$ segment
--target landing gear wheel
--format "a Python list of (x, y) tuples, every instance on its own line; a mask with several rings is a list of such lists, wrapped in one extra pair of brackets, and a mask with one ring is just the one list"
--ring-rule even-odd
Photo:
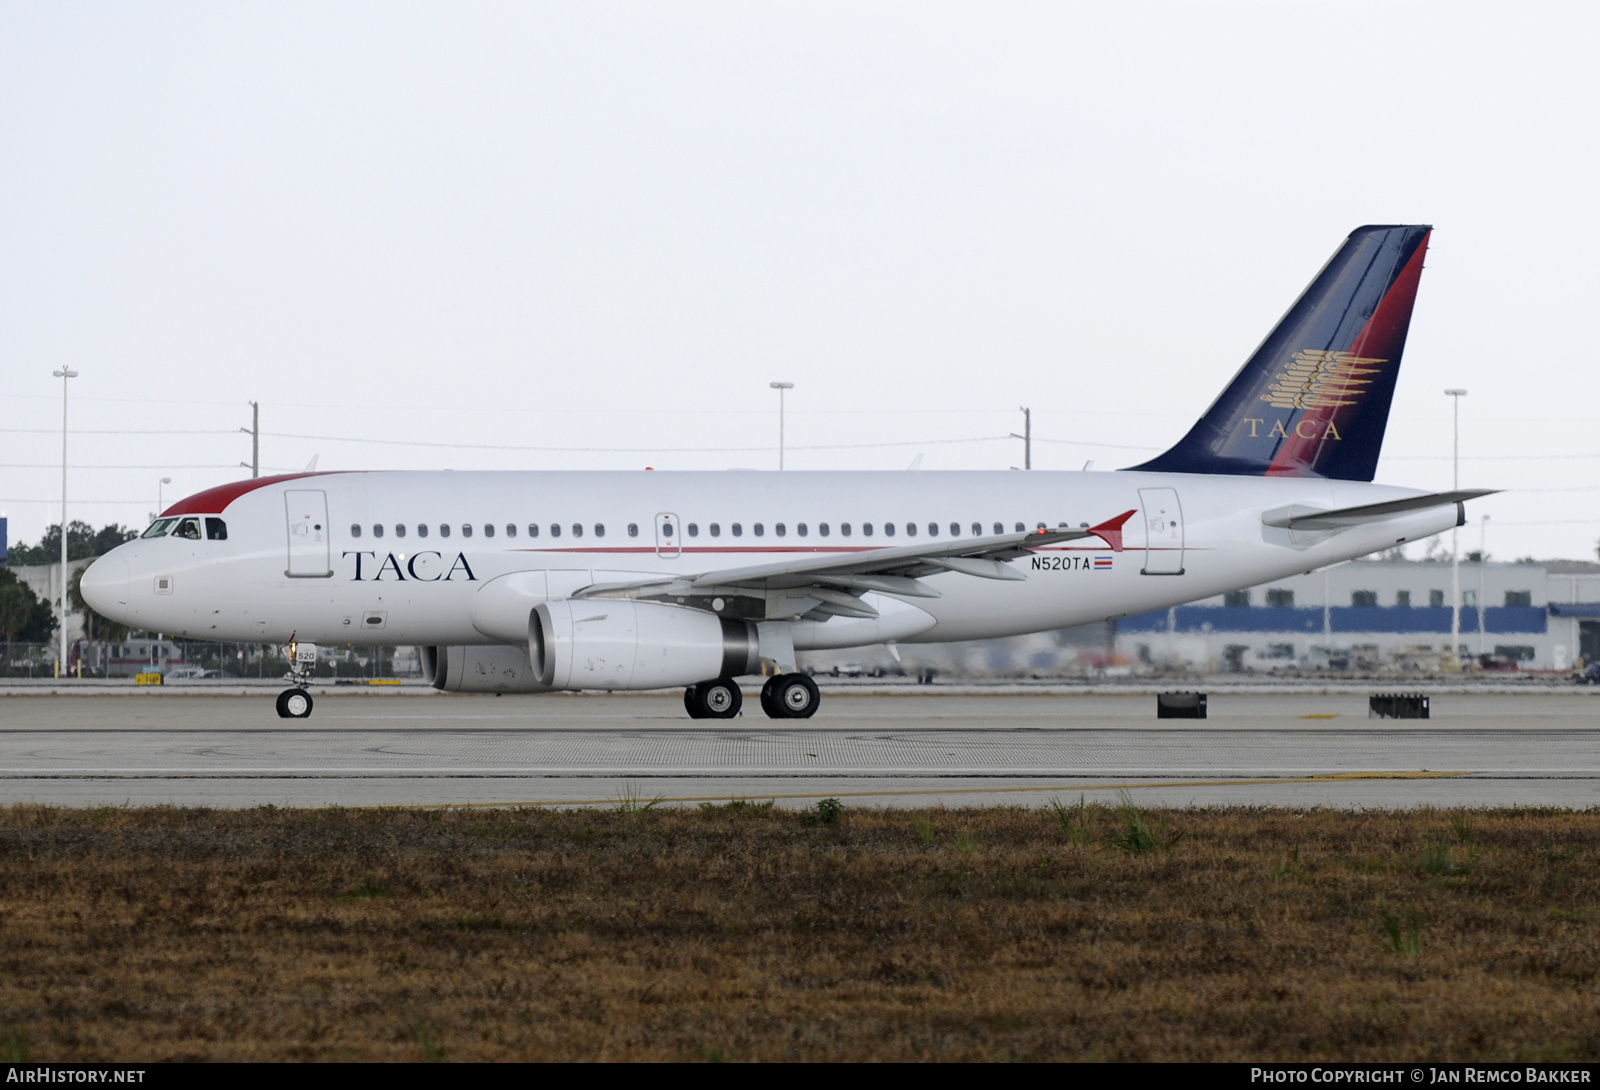
[(697, 719), (709, 718), (730, 719), (738, 716), (742, 706), (742, 694), (736, 682), (728, 677), (689, 686), (686, 690), (684, 699), (686, 709), (691, 717)]
[(820, 693), (815, 683), (808, 675), (801, 673), (778, 675), (769, 680), (763, 688), (762, 697), (763, 709), (770, 718), (810, 718), (820, 705)]
[(303, 689), (293, 688), (280, 693), (276, 702), (277, 713), (280, 717), (305, 719), (310, 717), (313, 705), (311, 695)]
[(742, 706), (742, 693), (736, 682), (730, 678), (721, 678), (697, 686), (698, 698), (706, 717), (724, 719), (736, 718), (740, 713)]

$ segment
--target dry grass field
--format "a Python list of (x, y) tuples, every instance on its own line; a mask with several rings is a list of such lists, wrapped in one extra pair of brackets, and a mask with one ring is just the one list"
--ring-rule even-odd
[(1593, 1059), (1600, 1055), (1600, 813), (1514, 811), (1368, 813), (1235, 810), (1146, 812), (1075, 805), (1049, 810), (785, 811), (754, 805), (672, 811), (625, 804), (609, 812), (0, 809), (0, 1045), (7, 1057), (40, 1060), (307, 1059), (944, 1060)]

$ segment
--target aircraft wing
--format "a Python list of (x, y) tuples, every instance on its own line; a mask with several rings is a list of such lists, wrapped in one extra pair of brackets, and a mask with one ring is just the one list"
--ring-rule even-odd
[(654, 600), (711, 609), (726, 616), (748, 619), (824, 619), (828, 616), (876, 617), (878, 612), (859, 597), (871, 591), (914, 597), (939, 598), (939, 590), (921, 581), (923, 576), (951, 572), (998, 580), (1020, 580), (1025, 578), (1002, 563), (1046, 546), (1092, 537), (1102, 538), (1115, 552), (1122, 549), (1122, 526), (1135, 512), (1130, 510), (1095, 527), (1047, 529), (945, 542), (805, 555), (769, 564), (617, 583), (596, 584), (579, 591), (574, 597)]
[(1494, 493), (1499, 490), (1476, 489), (1429, 494), (1379, 503), (1329, 510), (1320, 510), (1297, 505), (1264, 514), (1262, 520), (1265, 525), (1293, 530), (1336, 530), (1383, 520), (1411, 512), (1460, 503)]

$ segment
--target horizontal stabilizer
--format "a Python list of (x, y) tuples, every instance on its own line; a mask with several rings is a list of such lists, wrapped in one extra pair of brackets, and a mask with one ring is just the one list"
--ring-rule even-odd
[(1330, 510), (1319, 510), (1298, 505), (1265, 513), (1262, 520), (1265, 525), (1293, 530), (1334, 530), (1383, 521), (1406, 513), (1454, 504), (1494, 493), (1499, 490), (1475, 489), (1414, 496), (1392, 501)]

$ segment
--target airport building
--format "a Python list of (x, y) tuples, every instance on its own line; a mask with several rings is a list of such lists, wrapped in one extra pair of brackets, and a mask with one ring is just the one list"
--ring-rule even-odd
[[(1451, 567), (1448, 561), (1356, 561), (1163, 610), (1052, 633), (968, 643), (898, 647), (899, 660), (883, 647), (806, 653), (802, 663), (820, 675), (900, 674), (956, 678), (1114, 677), (1158, 673), (1428, 674), (1449, 670)], [(1461, 563), (1459, 570), (1460, 605), (1457, 659), (1461, 668), (1508, 672), (1565, 672), (1600, 659), (1600, 564), (1580, 560), (1513, 563)]]
[[(1119, 619), (1116, 623), (1116, 650), (1129, 664), (1186, 668), (1219, 673), (1323, 670), (1365, 672), (1432, 672), (1450, 668), (1452, 566), (1448, 561), (1356, 561), (1166, 610)], [(1459, 630), (1455, 657), (1482, 669), (1564, 671), (1600, 658), (1600, 564), (1578, 561), (1462, 563), (1459, 568)]]

